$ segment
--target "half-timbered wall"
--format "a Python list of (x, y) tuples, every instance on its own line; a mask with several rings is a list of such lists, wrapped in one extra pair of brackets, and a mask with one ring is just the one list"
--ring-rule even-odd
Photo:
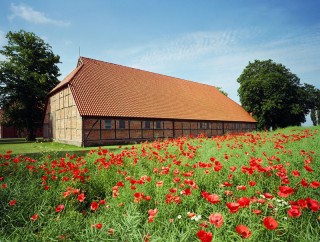
[(174, 138), (182, 136), (196, 136), (202, 134), (204, 134), (209, 137), (218, 135), (222, 135), (226, 133), (236, 133), (256, 130), (256, 123), (227, 122), (219, 121), (191, 121), (169, 120), (126, 119), (104, 118), (99, 119), (90, 117), (88, 118), (83, 118), (83, 142), (84, 146), (109, 144), (139, 142), (141, 141), (168, 138)]
[(44, 122), (43, 131), (44, 138), (50, 139), (57, 142), (71, 144), (79, 146), (83, 145), (82, 144), (82, 118), (79, 113), (72, 94), (69, 87), (64, 89), (51, 96), (48, 101), (45, 116)]

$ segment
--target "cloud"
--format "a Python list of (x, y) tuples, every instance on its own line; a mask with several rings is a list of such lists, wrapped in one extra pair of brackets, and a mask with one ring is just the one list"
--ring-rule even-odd
[(20, 18), (27, 21), (28, 22), (36, 24), (51, 24), (59, 26), (69, 26), (70, 24), (69, 22), (48, 18), (44, 13), (37, 11), (26, 5), (22, 4), (19, 5), (11, 4), (10, 9), (12, 13), (9, 17), (10, 22), (11, 21), (16, 18)]

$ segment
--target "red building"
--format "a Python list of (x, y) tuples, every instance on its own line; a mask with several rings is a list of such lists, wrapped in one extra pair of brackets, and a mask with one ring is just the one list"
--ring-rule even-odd
[(76, 68), (60, 83), (49, 93), (44, 121), (43, 131), (44, 137), (55, 141), (83, 146), (135, 142), (160, 138), (167, 138), (203, 134), (209, 136), (222, 135), (228, 132), (240, 132), (256, 130), (256, 120), (245, 111), (242, 107), (220, 92), (215, 87), (190, 81), (141, 70), (82, 57), (80, 57)]

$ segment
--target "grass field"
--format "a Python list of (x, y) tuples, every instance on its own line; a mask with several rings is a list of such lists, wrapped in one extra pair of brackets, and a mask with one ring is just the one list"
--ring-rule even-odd
[[(14, 146), (0, 144), (1, 153), (0, 164), (0, 241), (204, 241), (319, 241), (320, 235), (320, 127), (293, 127), (273, 132), (251, 133), (210, 138), (202, 137), (177, 139), (146, 143), (135, 146), (91, 148), (83, 152), (82, 148), (62, 146), (52, 143), (18, 144)], [(40, 153), (29, 152), (33, 149)]]

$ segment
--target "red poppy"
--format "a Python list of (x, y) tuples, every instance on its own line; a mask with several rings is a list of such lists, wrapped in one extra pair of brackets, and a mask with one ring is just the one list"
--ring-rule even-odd
[(190, 188), (187, 188), (181, 192), (182, 195), (186, 195), (187, 196), (191, 195), (191, 191)]
[(10, 206), (12, 206), (16, 205), (16, 200), (11, 200), (9, 203)]
[(212, 233), (211, 232), (207, 232), (203, 230), (199, 230), (196, 235), (197, 235), (197, 236), (201, 241), (202, 242), (211, 242), (213, 237)]
[(304, 187), (308, 187), (309, 185), (305, 178), (303, 178), (300, 182), (300, 184)]
[(242, 191), (246, 190), (246, 186), (243, 185), (239, 185), (235, 188), (238, 190), (242, 190)]
[(155, 215), (158, 213), (158, 209), (150, 209), (148, 212), (149, 215), (148, 220), (149, 223), (153, 222), (154, 220)]
[(293, 176), (298, 177), (300, 176), (300, 172), (297, 170), (293, 170), (292, 173)]
[(38, 214), (34, 214), (30, 219), (33, 221), (37, 220), (39, 217), (39, 215)]
[(236, 227), (236, 231), (240, 236), (241, 234), (242, 238), (249, 238), (251, 235), (252, 234), (248, 227), (244, 225), (239, 225)]
[(278, 222), (271, 216), (267, 216), (269, 217), (265, 217), (263, 220), (263, 223), (265, 227), (269, 230), (275, 230), (278, 226)]
[(309, 165), (305, 165), (304, 167), (306, 171), (307, 170), (309, 172), (313, 172), (314, 171)]
[(83, 202), (84, 201), (86, 197), (85, 197), (84, 193), (82, 193), (78, 195), (77, 199), (79, 202)]
[(210, 223), (215, 225), (216, 228), (220, 228), (223, 224), (223, 216), (219, 213), (214, 213), (216, 214), (211, 214), (209, 217), (209, 221)]
[(262, 213), (262, 211), (258, 209), (255, 209), (251, 211), (257, 215), (261, 215)]
[(254, 181), (250, 181), (249, 184), (251, 186), (255, 186), (256, 184), (256, 182)]
[(291, 207), (287, 212), (290, 218), (291, 217), (300, 217), (301, 215), (301, 211), (299, 206), (297, 205), (292, 205)]
[(279, 196), (284, 198), (289, 196), (290, 195), (294, 193), (294, 189), (290, 187), (286, 186), (281, 186), (280, 185), (278, 194)]
[(309, 209), (310, 209), (314, 212), (316, 212), (320, 209), (320, 205), (318, 201), (315, 200), (310, 198), (306, 198), (307, 205)]
[(161, 187), (159, 186), (163, 186), (164, 182), (162, 181), (157, 181), (156, 184), (156, 186)]
[(231, 213), (236, 213), (239, 209), (240, 205), (239, 203), (229, 202), (227, 203), (226, 204), (226, 205)]
[(318, 181), (312, 181), (310, 184), (311, 187), (314, 188), (318, 188), (320, 186), (320, 182)]
[(97, 229), (101, 229), (103, 225), (102, 223), (96, 223), (98, 224), (93, 224), (92, 227), (95, 227)]
[(92, 209), (90, 210), (96, 211), (99, 207), (99, 203), (95, 202), (92, 202), (90, 208)]
[(249, 205), (251, 200), (249, 198), (245, 197), (242, 197), (238, 199), (237, 202), (239, 203), (240, 207), (248, 207)]
[(65, 206), (63, 204), (59, 204), (56, 208), (57, 209), (55, 209), (57, 213), (61, 212), (63, 210)]

